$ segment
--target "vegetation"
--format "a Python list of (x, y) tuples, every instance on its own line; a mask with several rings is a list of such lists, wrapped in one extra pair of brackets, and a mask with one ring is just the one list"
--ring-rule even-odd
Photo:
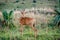
[(7, 11), (3, 11), (2, 13), (3, 17), (4, 20), (1, 20), (0, 18), (0, 20), (2, 27), (10, 27), (8, 28), (14, 27), (14, 24), (12, 22), (13, 15), (13, 11), (11, 11), (8, 13)]
[(60, 26), (60, 10), (55, 10), (56, 14), (54, 22), (55, 26)]
[(36, 0), (33, 0), (33, 3), (36, 3)]
[[(23, 37), (21, 36), (19, 31), (18, 30), (18, 29), (9, 30), (3, 29), (5, 30), (0, 30), (0, 39), (3, 40), (35, 40), (34, 36), (34, 32), (32, 31), (30, 32), (27, 28), (27, 31), (25, 27), (25, 31), (23, 33)], [(45, 29), (40, 29), (40, 32), (39, 32), (37, 37), (36, 40), (56, 40), (60, 39), (60, 33), (58, 29), (52, 30), (54, 29), (49, 29), (49, 32), (47, 33), (46, 34)]]
[[(26, 26), (26, 28), (25, 27), (23, 32), (23, 37), (21, 35), (19, 30), (20, 30), (20, 27), (15, 28), (15, 25), (13, 24), (12, 19), (13, 19), (13, 11), (10, 11), (10, 12), (4, 11), (2, 13), (3, 14), (3, 18), (4, 20), (2, 20), (0, 19), (0, 23), (3, 22), (2, 24), (3, 29), (2, 30), (0, 30), (0, 40), (35, 40), (36, 39), (36, 40), (60, 40), (60, 30), (57, 28), (52, 29), (51, 27), (53, 27), (53, 26), (51, 26), (52, 24), (49, 24), (50, 25), (50, 27), (48, 27), (48, 32), (46, 33), (47, 26), (46, 28), (43, 28), (40, 26), (41, 24), (40, 25), (37, 25), (37, 28), (39, 32), (38, 32), (37, 38), (34, 38), (34, 33), (33, 30), (30, 27)], [(53, 19), (50, 21), (51, 22), (53, 21)], [(48, 25), (48, 24), (47, 25)], [(43, 26), (43, 25), (42, 25)], [(8, 28), (7, 28), (8, 27)], [(28, 28), (27, 27), (28, 27)]]
[[(14, 25), (14, 23), (13, 23), (13, 15), (14, 14), (12, 10), (9, 12), (3, 9), (13, 9), (16, 10), (18, 8), (18, 9), (25, 9), (25, 8), (37, 7), (38, 8), (38, 7), (43, 7), (44, 8), (44, 7), (51, 7), (51, 6), (54, 7), (54, 6), (56, 7), (58, 4), (57, 4), (58, 2), (56, 2), (57, 5), (55, 6), (54, 2), (55, 3), (55, 1), (53, 1), (51, 2), (51, 0), (45, 2), (45, 1), (41, 1), (39, 0), (37, 1), (37, 0), (34, 0), (32, 1), (32, 0), (23, 0), (21, 1), (21, 0), (17, 0), (15, 1), (15, 0), (13, 0), (14, 2), (10, 2), (8, 3), (8, 1), (7, 0), (5, 0), (6, 3), (0, 3), (0, 10), (4, 10), (4, 11), (2, 11), (2, 15), (3, 15), (3, 20), (0, 18), (0, 40), (35, 40), (36, 39), (36, 40), (60, 40), (60, 27), (59, 26), (60, 25), (60, 10), (55, 10), (56, 11), (56, 16), (55, 17), (49, 17), (50, 20), (49, 20), (49, 23), (46, 24), (46, 23), (44, 24), (43, 22), (42, 24), (39, 24), (36, 27), (38, 29), (38, 34), (36, 38), (34, 38), (34, 33), (33, 30), (30, 27), (27, 26), (24, 28), (23, 35), (22, 37), (20, 32), (20, 25), (16, 27), (16, 25)], [(47, 33), (46, 33), (46, 29), (47, 29)], [(9, 1), (12, 1), (12, 0), (9, 0)], [(43, 18), (43, 17), (40, 17)], [(40, 20), (39, 20), (40, 23)], [(43, 28), (43, 27), (45, 27)], [(60, 0), (59, 0), (60, 1)], [(49, 1), (50, 1), (50, 2)], [(50, 3), (51, 2), (51, 3)], [(59, 3), (60, 3), (60, 2)], [(53, 5), (52, 5), (53, 4)], [(40, 12), (40, 11), (39, 11)], [(48, 28), (48, 29), (47, 28)]]

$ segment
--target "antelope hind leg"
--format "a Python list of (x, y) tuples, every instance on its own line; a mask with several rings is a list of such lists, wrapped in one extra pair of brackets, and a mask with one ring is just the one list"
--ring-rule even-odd
[(36, 39), (37, 36), (37, 28), (36, 30), (35, 25), (30, 24), (30, 27), (33, 29), (34, 33)]

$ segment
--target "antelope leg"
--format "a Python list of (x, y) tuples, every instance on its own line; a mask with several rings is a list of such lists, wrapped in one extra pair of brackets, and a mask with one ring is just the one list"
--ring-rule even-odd
[(34, 24), (30, 24), (30, 26), (33, 30), (34, 31), (35, 39), (37, 36), (37, 28), (36, 30), (35, 26), (32, 25)]
[(24, 27), (25, 26), (21, 25), (20, 30), (22, 37), (23, 35), (23, 33)]

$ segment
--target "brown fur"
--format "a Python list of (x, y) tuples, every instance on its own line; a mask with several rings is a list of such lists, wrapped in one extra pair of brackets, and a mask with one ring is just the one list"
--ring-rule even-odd
[[(25, 17), (24, 15), (26, 14), (23, 12), (23, 14), (22, 14), (23, 16), (22, 17), (20, 17), (19, 21), (20, 21), (21, 28), (20, 29), (22, 36), (24, 34), (22, 32), (23, 32), (23, 29), (24, 28), (23, 25), (29, 25), (33, 30), (35, 32), (35, 38), (37, 34), (37, 29), (35, 28), (36, 19), (35, 18)], [(24, 17), (23, 16), (24, 16)]]

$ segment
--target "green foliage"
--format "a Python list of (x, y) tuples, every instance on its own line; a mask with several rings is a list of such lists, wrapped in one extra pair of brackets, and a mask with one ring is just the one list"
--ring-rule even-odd
[(9, 28), (14, 27), (14, 25), (12, 21), (13, 17), (13, 11), (10, 11), (8, 14), (8, 12), (4, 10), (2, 13), (4, 20), (3, 21), (3, 25), (6, 26), (11, 27)]
[(12, 15), (13, 11), (10, 11), (9, 16), (10, 18)]
[(57, 24), (58, 24), (58, 23), (60, 20), (60, 15), (57, 15), (55, 18), (54, 23)]
[(60, 9), (56, 9), (55, 12), (58, 14), (56, 15), (60, 15)]
[(55, 17), (54, 22), (55, 26), (56, 24), (57, 26), (60, 21), (60, 11), (59, 10), (55, 10), (55, 11), (57, 15)]
[(13, 11), (10, 11), (8, 14), (7, 11), (4, 11), (2, 12), (4, 20), (7, 21), (11, 20), (12, 19), (11, 15), (12, 17)]

